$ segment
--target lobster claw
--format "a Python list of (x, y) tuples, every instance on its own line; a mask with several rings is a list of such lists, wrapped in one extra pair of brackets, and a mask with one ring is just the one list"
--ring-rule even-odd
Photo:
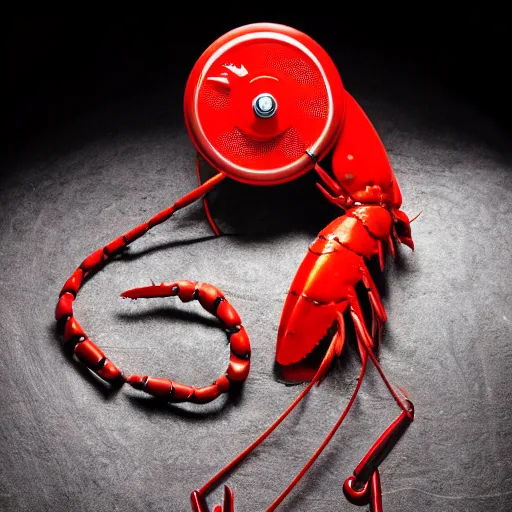
[[(233, 492), (229, 486), (225, 485), (224, 488), (224, 492), (223, 505), (218, 505), (214, 508), (213, 512), (235, 512), (234, 505), (234, 497)], [(210, 512), (203, 496), (197, 490), (192, 492), (191, 496), (192, 512)]]

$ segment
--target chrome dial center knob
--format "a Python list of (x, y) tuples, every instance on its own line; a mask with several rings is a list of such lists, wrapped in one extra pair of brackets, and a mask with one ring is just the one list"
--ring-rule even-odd
[(256, 115), (261, 118), (268, 118), (274, 115), (277, 109), (277, 103), (275, 99), (271, 94), (267, 93), (262, 93), (255, 98), (253, 102), (253, 109)]

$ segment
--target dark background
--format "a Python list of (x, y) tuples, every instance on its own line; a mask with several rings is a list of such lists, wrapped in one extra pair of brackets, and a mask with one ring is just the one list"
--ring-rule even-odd
[[(19, 142), (42, 131), (58, 127), (65, 118), (75, 116), (110, 99), (132, 95), (139, 91), (147, 91), (163, 83), (171, 83), (182, 89), (192, 65), (205, 48), (219, 36), (234, 27), (260, 19), (254, 15), (236, 15), (229, 12), (203, 14), (199, 8), (197, 13), (167, 14), (143, 11), (136, 14), (23, 17), (14, 18), (6, 25), (3, 37), (7, 39), (3, 82), (8, 87), (2, 98), (9, 116), (3, 116), (9, 139)], [(371, 14), (355, 9), (346, 14), (298, 15), (273, 13), (267, 20), (290, 25), (304, 31), (323, 44), (328, 51), (361, 54), (386, 62), (393, 74), (416, 77), (432, 86), (450, 90), (481, 108), (508, 130), (510, 80), (509, 76), (510, 28), (505, 11), (495, 8), (465, 12), (435, 9), (427, 4), (421, 4), (407, 11), (388, 9)]]
[[(218, 346), (222, 336), (200, 308), (170, 300), (127, 303), (117, 297), (124, 289), (165, 280), (196, 279), (213, 283), (231, 297), (250, 334), (253, 351), (252, 371), (240, 397), (222, 398), (206, 407), (161, 405), (126, 386), (112, 394), (62, 351), (52, 317), (61, 285), (86, 255), (169, 205), (195, 186), (194, 150), (185, 130), (182, 111), (183, 90), (189, 73), (200, 54), (221, 34), (244, 23), (269, 20), (295, 26), (316, 39), (334, 59), (346, 86), (373, 121), (387, 149), (404, 194), (404, 208), (410, 216), (424, 212), (412, 226), (417, 251), (401, 250), (398, 265), (389, 264), (378, 284), (389, 316), (380, 361), (393, 382), (405, 386), (416, 406), (416, 421), (381, 468), (385, 511), (509, 511), (512, 493), (511, 372), (512, 249), (512, 177), (510, 154), (509, 29), (506, 13), (491, 9), (459, 13), (415, 3), (408, 11), (362, 9), (314, 16), (321, 6), (305, 5), (306, 14), (257, 16), (262, 6), (242, 6), (256, 15), (233, 15), (225, 5), (207, 14), (198, 7), (167, 13), (146, 8), (127, 15), (77, 11), (76, 15), (3, 18), (2, 164), (0, 182), (0, 455), (0, 511), (187, 511), (188, 496), (259, 435), (295, 397), (301, 388), (283, 386), (273, 374), (274, 342), (284, 295), (311, 239), (338, 213), (314, 188), (314, 175), (268, 190), (225, 181), (211, 196), (212, 212), (228, 237), (213, 238), (199, 203), (150, 232), (86, 284), (75, 301), (75, 314), (91, 338), (126, 372), (164, 376), (198, 386), (212, 380), (225, 370), (227, 347)], [(265, 510), (318, 446), (349, 398), (360, 365), (353, 344), (302, 407), (227, 482), (234, 488), (237, 512)], [(340, 486), (373, 441), (398, 413), (375, 372), (370, 369), (354, 409), (330, 446), (281, 507), (283, 511), (363, 510), (347, 503)], [(210, 508), (221, 499), (220, 487), (210, 499)]]

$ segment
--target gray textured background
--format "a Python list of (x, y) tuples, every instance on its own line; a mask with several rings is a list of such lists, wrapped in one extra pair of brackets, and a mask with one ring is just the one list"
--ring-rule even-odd
[[(197, 305), (170, 299), (130, 302), (118, 297), (127, 288), (176, 279), (204, 280), (222, 289), (243, 318), (253, 346), (252, 371), (239, 398), (221, 398), (207, 406), (162, 406), (129, 387), (108, 394), (84, 368), (65, 357), (55, 332), (54, 311), (60, 287), (86, 255), (172, 203), (195, 186), (194, 151), (181, 117), (182, 83), (97, 107), (32, 145), (3, 171), (0, 194), (0, 387), (0, 509), (4, 511), (188, 511), (190, 492), (203, 484), (270, 424), (301, 390), (278, 383), (273, 372), (274, 343), (286, 291), (311, 239), (337, 213), (316, 191), (313, 175), (276, 188), (255, 188), (231, 182), (222, 183), (210, 198), (213, 215), (229, 237), (213, 238), (200, 204), (192, 205), (133, 244), (128, 252), (89, 280), (75, 300), (75, 314), (88, 334), (124, 372), (165, 376), (189, 384), (204, 385), (225, 371), (228, 354), (224, 336)], [(381, 352), (381, 364), (391, 380), (407, 389), (416, 406), (416, 420), (381, 469), (385, 511), (507, 511), (512, 497), (511, 355), (512, 313), (511, 241), (512, 187), (508, 139), (487, 117), (457, 97), (393, 72), (392, 68), (358, 55), (334, 56), (347, 87), (370, 116), (385, 143), (403, 191), (405, 211), (412, 215), (424, 211), (412, 227), (417, 251), (402, 250), (399, 266), (389, 263), (381, 284), (389, 317)], [(325, 436), (351, 394), (360, 365), (354, 350), (349, 348), (320, 387), (314, 389), (306, 401), (226, 482), (234, 489), (237, 512), (264, 510), (296, 474)], [(374, 440), (397, 414), (396, 407), (371, 367), (356, 403), (341, 431), (279, 510), (288, 511), (361, 510), (345, 501), (341, 485)], [(220, 486), (208, 499), (211, 507), (222, 499)]]

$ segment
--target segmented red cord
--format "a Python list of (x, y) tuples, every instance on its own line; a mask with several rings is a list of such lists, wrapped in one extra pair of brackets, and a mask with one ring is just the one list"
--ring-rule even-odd
[[(203, 199), (203, 205), (207, 219), (210, 225), (216, 236), (220, 236), (222, 234), (212, 217), (207, 198), (206, 194)], [(197, 153), (196, 160), (196, 173), (198, 180), (198, 185), (201, 186), (202, 184), (200, 173), (200, 158), (201, 158), (199, 153)]]

